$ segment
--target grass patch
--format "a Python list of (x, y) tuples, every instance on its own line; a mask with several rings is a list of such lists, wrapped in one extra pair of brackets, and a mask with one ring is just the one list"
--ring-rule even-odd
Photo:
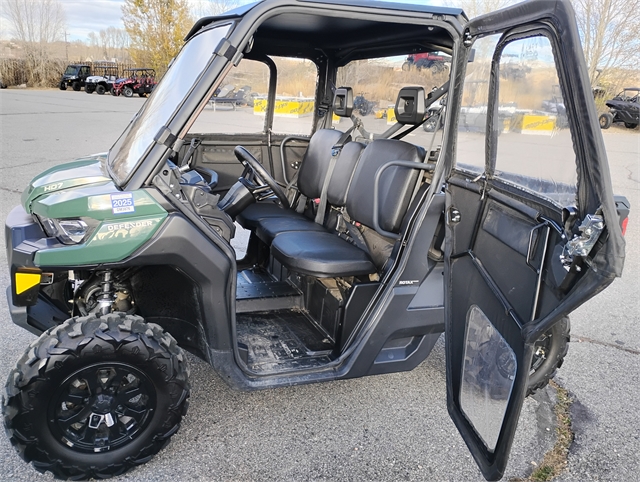
[(574, 440), (574, 435), (571, 427), (570, 408), (572, 401), (567, 391), (552, 380), (549, 384), (556, 392), (557, 401), (554, 410), (557, 420), (556, 436), (557, 436), (556, 442), (553, 448), (545, 454), (537, 469), (526, 479), (514, 478), (509, 482), (547, 482), (552, 480), (566, 470), (568, 450)]

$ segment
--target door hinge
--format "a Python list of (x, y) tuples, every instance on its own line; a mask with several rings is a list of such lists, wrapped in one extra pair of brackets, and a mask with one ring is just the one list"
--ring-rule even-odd
[(154, 141), (159, 144), (165, 146), (169, 148), (174, 152), (178, 152), (182, 146), (185, 140), (177, 138), (177, 135), (173, 134), (169, 128), (166, 125), (160, 128), (160, 129), (154, 138)]
[(456, 208), (452, 206), (449, 210), (449, 223), (450, 225), (459, 223), (461, 220), (461, 215), (460, 211)]

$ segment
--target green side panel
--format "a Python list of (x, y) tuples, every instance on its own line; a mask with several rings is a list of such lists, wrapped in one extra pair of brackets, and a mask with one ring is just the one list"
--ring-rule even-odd
[(167, 217), (166, 211), (163, 215), (147, 216), (141, 216), (122, 218), (102, 222), (91, 236), (87, 242), (81, 244), (41, 250), (35, 254), (34, 265), (50, 267), (59, 266), (79, 266), (121, 261), (130, 255), (150, 240)]
[(112, 182), (108, 181), (100, 184), (94, 184), (67, 190), (58, 191), (40, 197), (32, 203), (31, 208), (32, 212), (40, 216), (55, 219), (86, 217), (101, 221), (112, 219), (133, 219), (143, 216), (160, 215), (167, 213), (146, 190), (138, 190), (130, 192), (133, 196), (134, 211), (126, 213), (113, 214), (111, 195), (127, 193), (118, 190)]

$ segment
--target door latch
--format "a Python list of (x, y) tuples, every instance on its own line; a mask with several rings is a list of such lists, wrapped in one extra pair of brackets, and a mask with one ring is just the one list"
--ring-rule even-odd
[(561, 258), (562, 263), (566, 270), (569, 270), (575, 256), (583, 257), (587, 257), (592, 250), (599, 238), (605, 226), (604, 219), (602, 214), (597, 213), (592, 215), (588, 214), (579, 227), (580, 234), (576, 236), (566, 243)]

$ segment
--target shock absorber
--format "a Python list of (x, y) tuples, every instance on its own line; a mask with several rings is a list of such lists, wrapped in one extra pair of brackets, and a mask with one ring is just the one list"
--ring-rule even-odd
[(112, 291), (112, 274), (111, 270), (107, 270), (100, 273), (102, 277), (101, 286), (102, 284), (102, 291), (99, 296), (99, 308), (100, 314), (104, 315), (111, 312), (114, 299), (114, 294)]

